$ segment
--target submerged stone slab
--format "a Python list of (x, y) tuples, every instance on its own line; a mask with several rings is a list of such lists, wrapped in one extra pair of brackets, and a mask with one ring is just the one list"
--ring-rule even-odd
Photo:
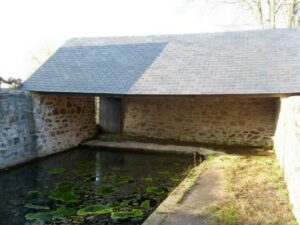
[(211, 150), (207, 148), (200, 147), (186, 146), (172, 145), (168, 145), (153, 143), (146, 143), (130, 141), (123, 141), (119, 142), (109, 141), (103, 141), (98, 139), (94, 139), (82, 143), (81, 145), (95, 147), (102, 147), (117, 148), (122, 149), (139, 150), (148, 151), (155, 152), (153, 151), (159, 152), (163, 152), (182, 153), (180, 154), (185, 153), (189, 154), (198, 153), (202, 155), (217, 154), (221, 154), (223, 153), (213, 150)]

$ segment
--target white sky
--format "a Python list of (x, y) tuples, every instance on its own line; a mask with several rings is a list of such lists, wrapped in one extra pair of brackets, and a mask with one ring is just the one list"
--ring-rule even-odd
[(12, 76), (20, 78), (24, 80), (32, 73), (36, 66), (34, 60), (32, 59), (33, 55), (43, 58), (44, 49), (48, 48), (55, 50), (68, 39), (73, 37), (100, 36), (139, 35), (160, 34), (187, 33), (214, 32), (219, 31), (234, 30), (238, 29), (233, 26), (239, 16), (240, 10), (233, 6), (217, 7), (213, 4), (209, 4), (204, 0), (195, 0), (187, 4), (187, 0), (0, 0), (0, 76), (8, 77)]

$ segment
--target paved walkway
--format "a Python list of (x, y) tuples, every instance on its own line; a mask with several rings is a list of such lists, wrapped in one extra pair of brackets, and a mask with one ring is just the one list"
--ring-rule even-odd
[[(166, 209), (164, 207), (160, 207), (145, 221), (143, 225), (207, 225), (211, 225), (211, 224), (207, 216), (209, 213), (205, 208), (211, 205), (218, 202), (224, 200), (225, 196), (225, 181), (224, 170), (220, 168), (215, 168), (213, 165), (206, 170), (198, 177), (196, 182), (192, 188), (188, 192), (185, 197), (180, 203), (173, 206), (173, 210), (172, 208)], [(168, 198), (164, 201), (169, 201)]]

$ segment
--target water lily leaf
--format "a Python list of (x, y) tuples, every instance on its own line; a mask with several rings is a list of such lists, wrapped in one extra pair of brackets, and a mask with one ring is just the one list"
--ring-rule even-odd
[(58, 168), (53, 168), (49, 170), (49, 174), (55, 175), (60, 174), (64, 172), (65, 172), (65, 168), (61, 167), (56, 167)]
[(115, 209), (116, 208), (128, 206), (131, 201), (132, 200), (127, 200), (125, 199), (121, 201), (122, 202), (117, 201), (110, 203), (109, 206)]
[(51, 209), (47, 206), (38, 205), (30, 203), (28, 203), (24, 205), (25, 208), (34, 209), (48, 210)]
[(145, 200), (141, 203), (141, 207), (145, 209), (151, 208), (150, 207), (150, 200), (148, 199), (146, 200)]
[(95, 205), (90, 205), (80, 209), (77, 211), (77, 215), (81, 216), (92, 215), (99, 215), (111, 213), (113, 209), (111, 206), (99, 204), (93, 204)]
[(25, 219), (27, 220), (31, 220), (46, 221), (53, 220), (55, 219), (73, 215), (77, 212), (76, 211), (75, 209), (62, 207), (55, 210), (46, 212), (28, 213), (25, 215)]
[(125, 219), (141, 217), (144, 215), (141, 209), (134, 209), (130, 211), (122, 211), (112, 212), (111, 214), (111, 218), (114, 220), (125, 220)]
[(156, 173), (159, 175), (165, 177), (171, 177), (172, 176), (171, 172), (166, 170), (167, 171), (160, 171)]
[(133, 182), (133, 178), (130, 176), (125, 176), (121, 177), (118, 177), (114, 182), (115, 185), (120, 185), (128, 183), (132, 183)]
[(154, 187), (150, 186), (152, 187), (147, 187), (146, 190), (147, 192), (158, 196), (163, 195), (165, 192), (166, 191), (162, 188), (158, 187)]
[(110, 185), (105, 186), (101, 187), (97, 190), (97, 195), (100, 196), (104, 196), (102, 195), (113, 193), (117, 191), (117, 188), (114, 187)]
[(37, 190), (30, 190), (32, 191), (28, 191), (27, 194), (28, 196), (33, 197), (37, 197), (42, 194), (41, 193), (41, 192)]
[(74, 203), (79, 202), (79, 195), (76, 194), (74, 190), (74, 184), (70, 183), (58, 183), (53, 191), (50, 193), (49, 198), (52, 199), (57, 200), (68, 203)]
[(152, 182), (156, 179), (154, 177), (148, 176), (149, 177), (145, 177), (143, 180), (146, 182)]

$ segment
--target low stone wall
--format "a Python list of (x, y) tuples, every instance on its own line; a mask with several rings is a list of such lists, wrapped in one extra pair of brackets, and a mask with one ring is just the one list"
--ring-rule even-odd
[(285, 179), (288, 187), (291, 204), (292, 204), (294, 213), (299, 223), (300, 223), (300, 157), (300, 96), (281, 98), (280, 110), (274, 142), (274, 148), (278, 159), (283, 169), (285, 175)]
[(129, 134), (164, 139), (170, 139), (184, 141), (237, 145), (268, 146), (272, 146), (273, 142), (272, 138), (275, 132), (277, 115), (277, 98), (217, 97), (194, 97), (189, 96), (185, 97), (125, 97), (123, 100), (123, 132)]
[(35, 158), (44, 156), (68, 149), (76, 146), (83, 140), (93, 137), (96, 131), (94, 105), (94, 97), (89, 96), (67, 95), (31, 94), (27, 92), (15, 91), (0, 91), (0, 169), (15, 165)]
[(34, 133), (34, 126), (32, 104), (32, 98), (30, 94), (25, 92), (13, 91), (1, 91), (0, 94), (0, 169), (3, 168), (30, 160), (34, 158), (36, 154), (36, 152), (33, 135)]

